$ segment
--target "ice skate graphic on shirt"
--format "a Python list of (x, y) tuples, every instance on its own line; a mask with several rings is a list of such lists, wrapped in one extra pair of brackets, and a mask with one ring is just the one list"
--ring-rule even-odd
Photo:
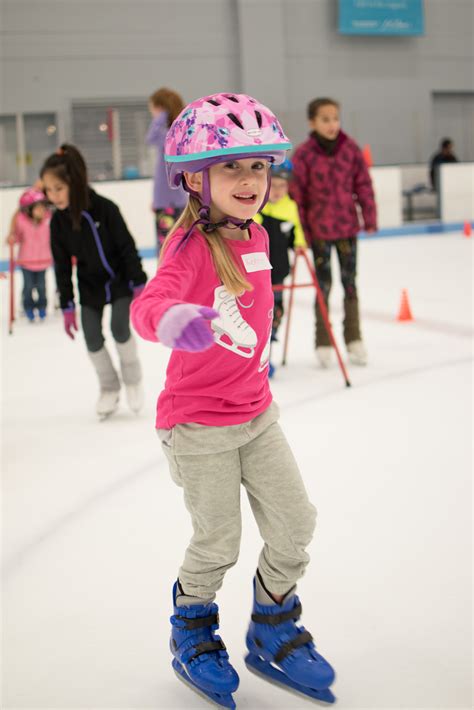
[(253, 358), (258, 341), (256, 333), (250, 325), (243, 319), (239, 309), (239, 305), (243, 308), (249, 308), (253, 306), (253, 301), (248, 307), (241, 304), (237, 297), (229, 293), (223, 285), (215, 289), (213, 308), (219, 313), (219, 317), (211, 321), (211, 326), (216, 335), (216, 344), (244, 358)]
[(269, 330), (268, 339), (266, 344), (263, 350), (261, 355), (259, 367), (258, 372), (262, 372), (266, 368), (269, 366), (271, 350), (271, 339), (272, 331), (273, 313), (273, 309), (270, 309), (268, 313), (269, 323)]

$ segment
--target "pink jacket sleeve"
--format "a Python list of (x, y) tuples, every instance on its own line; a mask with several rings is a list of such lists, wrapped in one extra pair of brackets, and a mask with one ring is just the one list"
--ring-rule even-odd
[(361, 151), (359, 149), (355, 160), (354, 187), (354, 192), (361, 207), (364, 221), (364, 226), (366, 230), (370, 229), (377, 230), (377, 223), (376, 206), (374, 193), (371, 178)]
[(188, 302), (186, 297), (190, 286), (199, 276), (201, 248), (192, 237), (186, 245), (176, 253), (176, 246), (179, 241), (179, 237), (171, 240), (161, 263), (154, 278), (150, 280), (141, 295), (132, 302), (130, 311), (132, 324), (137, 332), (142, 338), (154, 342), (158, 342), (157, 331), (158, 325), (165, 312), (171, 307), (175, 305)]
[(289, 190), (290, 197), (297, 203), (300, 221), (308, 241), (310, 234), (307, 217), (307, 209), (309, 201), (309, 180), (308, 169), (304, 157), (303, 151), (297, 150), (294, 155), (292, 160), (293, 166), (293, 178), (290, 183)]
[(21, 223), (21, 219), (19, 219), (20, 214), (21, 213), (17, 214), (14, 222), (13, 233), (15, 240), (16, 243), (21, 243), (24, 239), (24, 234)]

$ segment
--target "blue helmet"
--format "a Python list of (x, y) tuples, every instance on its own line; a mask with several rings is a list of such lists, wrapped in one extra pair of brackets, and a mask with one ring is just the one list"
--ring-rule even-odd
[(272, 177), (276, 177), (287, 180), (290, 180), (292, 176), (292, 163), (290, 159), (285, 159), (285, 161), (278, 165), (271, 165), (271, 173)]

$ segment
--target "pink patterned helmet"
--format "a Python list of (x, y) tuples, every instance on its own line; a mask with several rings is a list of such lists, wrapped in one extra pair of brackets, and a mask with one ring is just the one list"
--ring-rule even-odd
[(242, 94), (220, 93), (201, 98), (189, 104), (179, 115), (168, 130), (165, 146), (165, 158), (169, 185), (174, 188), (181, 184), (184, 171), (191, 172), (201, 171), (216, 163), (228, 160), (231, 155), (238, 159), (254, 157), (266, 158), (274, 164), (282, 163), (286, 157), (286, 152), (292, 147), (275, 115), (266, 107), (248, 95)]
[(43, 192), (33, 187), (34, 188), (29, 188), (24, 191), (21, 196), (19, 202), (21, 208), (25, 209), (31, 206), (36, 203), (41, 202), (46, 202), (47, 198)]

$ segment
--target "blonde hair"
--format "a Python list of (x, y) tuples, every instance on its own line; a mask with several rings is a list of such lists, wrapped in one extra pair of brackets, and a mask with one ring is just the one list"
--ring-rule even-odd
[[(253, 290), (253, 286), (249, 283), (244, 274), (239, 268), (231, 252), (226, 243), (226, 239), (220, 235), (217, 230), (207, 233), (202, 230), (200, 225), (195, 226), (205, 238), (210, 250), (215, 268), (220, 279), (228, 292), (235, 296), (239, 296), (245, 291), (249, 291)], [(170, 231), (162, 247), (159, 259), (159, 263), (161, 263), (166, 252), (171, 238), (178, 228), (183, 227), (187, 230), (195, 220), (199, 220), (199, 213), (200, 203), (196, 198), (190, 195), (188, 202), (182, 214)]]

